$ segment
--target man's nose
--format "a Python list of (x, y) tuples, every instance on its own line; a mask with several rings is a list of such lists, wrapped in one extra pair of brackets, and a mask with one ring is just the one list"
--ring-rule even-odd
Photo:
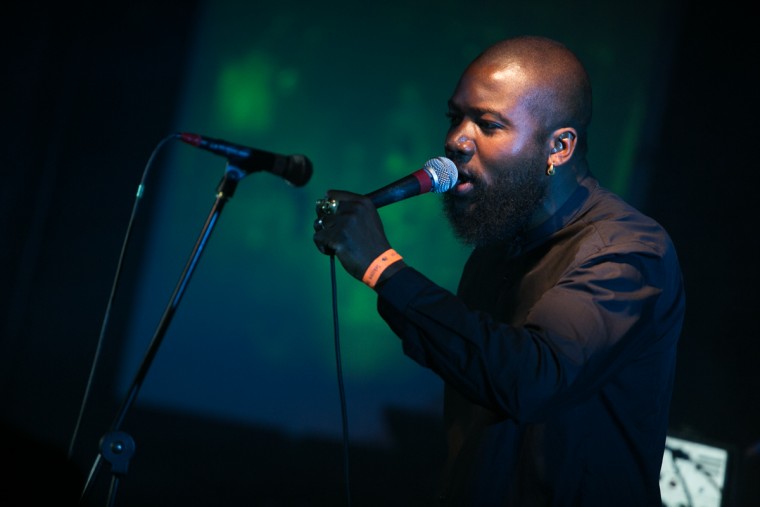
[(475, 144), (471, 137), (459, 131), (460, 132), (455, 132), (448, 136), (445, 148), (447, 156), (455, 161), (467, 161), (472, 157), (476, 150)]

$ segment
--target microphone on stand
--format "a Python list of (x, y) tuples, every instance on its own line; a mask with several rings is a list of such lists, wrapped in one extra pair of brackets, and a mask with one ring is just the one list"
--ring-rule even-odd
[(190, 133), (178, 133), (175, 137), (188, 144), (227, 158), (230, 164), (244, 171), (248, 174), (261, 171), (266, 171), (281, 177), (290, 184), (297, 187), (305, 185), (311, 177), (313, 170), (312, 162), (305, 155), (283, 155), (240, 145), (221, 140)]

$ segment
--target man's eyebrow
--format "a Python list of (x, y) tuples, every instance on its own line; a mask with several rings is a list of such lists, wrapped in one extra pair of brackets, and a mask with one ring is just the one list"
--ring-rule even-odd
[[(478, 107), (474, 107), (472, 108), (467, 108), (468, 112), (477, 116), (489, 115), (493, 115), (501, 122), (507, 124), (511, 124), (511, 122), (501, 114), (498, 110)], [(448, 106), (449, 110), (453, 110), (461, 112), (464, 109), (451, 100), (448, 100)]]
[(500, 111), (494, 109), (482, 108), (472, 108), (473, 112), (478, 114), (479, 116), (490, 115), (495, 116), (500, 122), (505, 123), (511, 123), (507, 118), (502, 115)]

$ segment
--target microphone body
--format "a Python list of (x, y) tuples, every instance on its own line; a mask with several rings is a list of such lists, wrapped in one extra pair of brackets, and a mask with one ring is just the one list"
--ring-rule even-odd
[(366, 195), (377, 208), (428, 192), (443, 193), (449, 190), (456, 184), (458, 177), (458, 171), (455, 164), (450, 159), (443, 157), (437, 157), (427, 161), (422, 168), (409, 175), (372, 192)]
[(298, 187), (306, 184), (311, 177), (313, 170), (311, 161), (305, 155), (283, 155), (243, 146), (221, 140), (190, 133), (178, 133), (177, 137), (186, 143), (227, 158), (229, 163), (249, 174), (254, 172), (265, 171), (281, 177), (290, 184)]

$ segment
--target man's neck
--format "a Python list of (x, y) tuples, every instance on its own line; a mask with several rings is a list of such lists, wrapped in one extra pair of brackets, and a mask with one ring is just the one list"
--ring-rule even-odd
[(584, 160), (583, 162), (574, 164), (569, 163), (557, 168), (554, 176), (546, 176), (550, 179), (546, 197), (539, 208), (534, 215), (530, 223), (529, 230), (542, 224), (552, 216), (564, 205), (583, 179), (588, 173), (588, 167)]

